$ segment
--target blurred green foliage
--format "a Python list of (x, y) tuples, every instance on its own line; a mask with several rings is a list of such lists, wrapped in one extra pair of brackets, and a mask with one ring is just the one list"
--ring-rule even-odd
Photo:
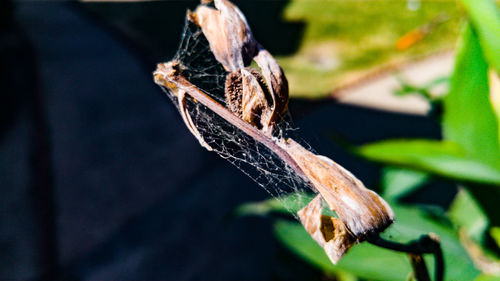
[(498, 167), (487, 164), (481, 159), (475, 158), (467, 155), (466, 151), (459, 144), (449, 141), (421, 140), (401, 140), (388, 140), (366, 145), (359, 147), (356, 151), (359, 155), (367, 159), (387, 164), (398, 165), (423, 171), (432, 173), (441, 176), (467, 182), (476, 182), (486, 184), (500, 185), (500, 171)]
[(428, 181), (430, 176), (426, 173), (421, 171), (398, 167), (388, 166), (383, 169), (382, 174), (382, 185), (385, 187), (382, 194), (384, 198), (390, 199), (396, 199), (409, 193), (416, 188), (424, 184)]
[[(331, 1), (319, 0), (291, 0), (285, 11), (284, 18), (288, 21), (303, 21), (307, 25), (300, 50), (292, 56), (278, 58), (289, 79), (292, 97), (306, 97), (313, 98), (328, 95), (337, 87), (348, 81), (354, 80), (384, 65), (392, 65), (453, 48), (458, 34), (457, 30), (464, 13), (463, 9), (456, 1), (448, 0), (435, 1), (431, 0), (413, 1), (421, 4), (413, 9), (407, 0)], [(407, 49), (399, 50), (394, 45), (403, 35), (415, 30), (423, 30), (424, 36)]]
[[(276, 236), (289, 248), (295, 253), (310, 263), (330, 273), (347, 272), (367, 280), (405, 280), (411, 270), (406, 254), (392, 251), (377, 247), (367, 243), (363, 243), (351, 249), (347, 255), (343, 257), (337, 265), (333, 265), (325, 254), (323, 249), (312, 240), (300, 223), (283, 220), (278, 220), (275, 224), (274, 228)], [(478, 273), (461, 244), (457, 233), (449, 219), (443, 215), (434, 214), (416, 207), (404, 206), (395, 202), (390, 202), (398, 221), (384, 232), (383, 236), (399, 242), (407, 242), (427, 233), (432, 232), (439, 235), (444, 251), (445, 261), (447, 268), (447, 280), (472, 280)], [(265, 215), (275, 212), (282, 213), (298, 211), (303, 204), (302, 200), (297, 200), (297, 196), (293, 195), (281, 198), (282, 202), (278, 204), (278, 199), (271, 199), (261, 202), (242, 205), (236, 212), (240, 215)], [(428, 262), (429, 268), (433, 271), (433, 262)], [(262, 212), (258, 206), (265, 206), (266, 211)], [(433, 260), (429, 256), (428, 261)], [(287, 210), (282, 206), (287, 206)]]
[[(418, 16), (407, 11), (402, 12), (405, 1), (346, 1), (323, 2), (314, 5), (308, 1), (295, 0), (286, 13), (289, 19), (307, 19), (309, 23), (304, 48), (311, 42), (320, 41), (327, 34), (335, 34), (339, 28), (348, 28), (350, 38), (339, 36), (335, 39), (353, 45), (362, 41), (367, 43), (348, 51), (360, 52), (360, 57), (370, 53), (369, 49), (386, 48), (393, 43), (398, 33), (406, 31), (411, 20), (418, 26), (444, 10), (456, 16), (463, 7), (469, 19), (463, 26), (456, 52), (456, 59), (448, 93), (442, 99), (426, 94), (431, 86), (404, 85), (398, 94), (417, 93), (429, 99), (434, 105), (442, 108), (442, 112), (436, 116), (442, 122), (443, 140), (409, 139), (386, 140), (357, 147), (354, 151), (358, 156), (385, 165), (382, 176), (383, 195), (395, 212), (396, 222), (382, 234), (385, 238), (400, 242), (406, 242), (428, 233), (436, 233), (440, 237), (445, 261), (445, 280), (500, 280), (500, 209), (498, 205), (500, 185), (500, 143), (498, 128), (500, 119), (492, 104), (492, 80), (500, 74), (500, 13), (494, 0), (462, 0), (459, 8), (453, 1), (422, 1), (422, 6), (427, 5), (431, 7)], [(274, 231), (279, 240), (293, 252), (306, 261), (326, 272), (354, 280), (406, 280), (411, 270), (407, 257), (403, 254), (383, 249), (364, 243), (355, 247), (336, 265), (331, 264), (321, 248), (313, 241), (299, 223), (281, 219), (276, 221)], [(406, 205), (400, 199), (425, 184), (436, 179), (451, 181), (461, 188), (448, 209), (440, 212), (435, 209)], [(310, 197), (293, 195), (287, 197), (260, 202), (246, 204), (237, 209), (240, 215), (268, 215), (275, 212), (286, 213), (283, 204), (294, 214)], [(437, 37), (435, 42), (421, 45), (423, 49), (442, 48), (442, 44)], [(454, 36), (450, 30), (443, 34), (447, 41)], [(432, 272), (432, 257), (425, 257), (427, 264)], [(380, 63), (384, 58), (383, 51), (373, 63)], [(362, 26), (375, 29), (369, 33), (361, 30)], [(380, 14), (380, 22), (367, 22)], [(392, 17), (381, 15), (390, 9)], [(377, 39), (376, 31), (382, 33)], [(333, 19), (330, 14), (339, 14)]]

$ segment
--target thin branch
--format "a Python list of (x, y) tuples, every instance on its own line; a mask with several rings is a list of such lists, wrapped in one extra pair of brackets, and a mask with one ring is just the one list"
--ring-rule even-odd
[(418, 240), (414, 240), (409, 242), (405, 244), (387, 240), (382, 238), (377, 234), (372, 235), (367, 237), (367, 241), (370, 243), (383, 248), (396, 251), (403, 252), (415, 255), (429, 254), (433, 254), (435, 259), (435, 281), (442, 281), (444, 277), (444, 261), (439, 239), (436, 235), (431, 233), (432, 234), (421, 236)]
[(428, 270), (422, 255), (420, 254), (416, 254), (410, 253), (408, 255), (410, 259), (414, 273), (414, 276), (417, 281), (431, 281), (428, 271)]

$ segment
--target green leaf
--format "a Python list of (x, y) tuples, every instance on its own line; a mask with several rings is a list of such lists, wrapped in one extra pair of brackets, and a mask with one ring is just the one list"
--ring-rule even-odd
[(490, 234), (493, 239), (494, 239), (498, 246), (499, 248), (500, 246), (500, 227), (492, 227), (490, 230)]
[(479, 41), (484, 54), (490, 65), (496, 69), (499, 74), (500, 72), (500, 12), (497, 5), (494, 0), (461, 0), (461, 1), (466, 9), (479, 38)]
[(484, 184), (500, 185), (500, 170), (468, 156), (466, 156), (462, 149), (457, 145), (451, 142), (443, 141), (421, 140), (388, 140), (365, 145), (357, 148), (355, 152), (364, 157), (370, 160), (395, 165), (400, 165), (405, 167), (419, 170), (458, 180), (476, 182)]
[(476, 242), (482, 244), (484, 239), (484, 235), (489, 223), (488, 217), (474, 197), (466, 189), (461, 189), (456, 196), (449, 209), (448, 214), (452, 222), (459, 228), (463, 228), (466, 230), (466, 234)]
[(435, 102), (441, 98), (433, 94), (434, 88), (443, 84), (449, 84), (449, 77), (438, 77), (423, 85), (415, 85), (411, 83), (401, 76), (397, 75), (399, 76), (394, 77), (398, 80), (400, 87), (393, 92), (397, 95), (402, 96), (413, 94), (417, 94), (428, 100), (428, 101)]
[[(464, 148), (467, 155), (471, 158), (477, 159), (492, 166), (500, 167), (500, 151), (498, 139), (498, 126), (496, 117), (489, 99), (488, 74), (488, 66), (484, 58), (476, 35), (468, 24), (463, 33), (458, 47), (454, 72), (451, 80), (450, 91), (444, 98), (444, 102), (443, 129), (444, 139), (458, 143)], [(473, 1), (477, 4), (490, 1), (482, 1)]]
[(416, 189), (426, 183), (430, 176), (426, 173), (419, 171), (408, 169), (393, 167), (385, 167), (382, 172), (382, 183), (383, 191), (382, 195), (386, 198), (391, 199), (395, 199), (405, 195)]
[[(405, 254), (392, 251), (377, 247), (365, 242), (355, 246), (343, 257), (337, 265), (331, 264), (322, 248), (315, 243), (299, 223), (280, 220), (275, 223), (275, 232), (280, 241), (298, 255), (314, 265), (326, 271), (331, 272), (342, 270), (370, 280), (405, 280), (411, 269), (409, 261)], [(450, 225), (434, 220), (424, 212), (415, 207), (405, 207), (395, 204), (391, 204), (396, 216), (396, 222), (385, 232), (384, 236), (393, 241), (405, 242), (416, 239), (422, 235), (432, 232), (439, 235), (444, 255), (446, 273), (445, 280), (473, 280), (479, 273), (474, 267), (466, 252), (460, 243), (456, 232)], [(433, 271), (433, 259), (426, 254), (426, 262), (430, 270)]]

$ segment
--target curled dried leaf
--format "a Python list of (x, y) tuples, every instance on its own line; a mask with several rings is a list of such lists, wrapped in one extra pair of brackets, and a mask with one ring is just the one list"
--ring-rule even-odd
[(325, 251), (332, 263), (336, 264), (345, 253), (356, 243), (356, 239), (351, 235), (341, 220), (327, 216), (322, 214), (321, 195), (317, 195), (309, 204), (299, 211), (298, 214), (301, 222), (306, 230), (310, 235)]
[(348, 171), (327, 157), (316, 155), (307, 150), (293, 140), (290, 139), (279, 144), (295, 161), (302, 170), (308, 179), (325, 200), (331, 209), (335, 211), (339, 217), (356, 240), (360, 241), (364, 239), (367, 234), (381, 232), (393, 222), (394, 218), (393, 212), (389, 205), (379, 196), (374, 192), (366, 188), (363, 183)]

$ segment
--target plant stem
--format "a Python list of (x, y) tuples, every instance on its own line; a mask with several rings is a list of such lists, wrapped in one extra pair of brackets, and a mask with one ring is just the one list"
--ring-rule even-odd
[(258, 142), (265, 146), (273, 152), (289, 166), (300, 176), (305, 180), (308, 181), (308, 180), (305, 174), (293, 158), (272, 139), (259, 130), (237, 116), (225, 107), (220, 104), (186, 79), (177, 68), (175, 63), (170, 65), (162, 64), (166, 68), (162, 72), (165, 79), (168, 79), (168, 82), (172, 83), (191, 97), (205, 106), (228, 122), (248, 135)]
[(408, 255), (410, 259), (416, 280), (421, 281), (431, 281), (428, 271), (428, 270), (422, 255), (421, 254), (417, 254), (409, 253)]
[[(383, 248), (396, 251), (408, 253), (414, 255), (433, 254), (435, 259), (435, 281), (442, 281), (444, 277), (444, 261), (439, 239), (436, 234), (430, 234), (421, 236), (419, 239), (411, 241), (405, 244), (387, 240), (381, 237), (377, 234), (371, 235), (367, 237), (367, 241), (370, 243)], [(415, 270), (427, 270), (427, 268), (417, 264), (418, 260), (413, 261), (412, 257), (410, 257), (413, 266)], [(423, 272), (416, 272), (416, 277), (425, 276)], [(426, 275), (429, 276), (427, 271)]]

